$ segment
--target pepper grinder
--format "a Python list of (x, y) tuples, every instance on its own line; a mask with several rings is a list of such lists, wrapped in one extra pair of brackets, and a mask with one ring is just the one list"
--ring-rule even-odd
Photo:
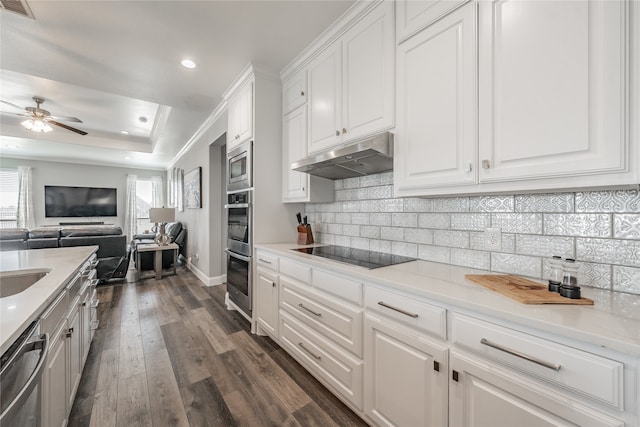
[(577, 271), (578, 269), (574, 259), (567, 258), (564, 266), (563, 281), (560, 290), (560, 295), (567, 298), (574, 299), (581, 299), (581, 294), (580, 288), (578, 285)]
[(559, 293), (563, 278), (563, 269), (561, 259), (563, 259), (559, 256), (553, 256), (549, 262), (551, 270), (550, 274), (548, 289), (550, 292), (554, 292)]

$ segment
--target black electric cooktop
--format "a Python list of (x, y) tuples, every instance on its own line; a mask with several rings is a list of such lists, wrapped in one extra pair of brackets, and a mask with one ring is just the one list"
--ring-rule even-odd
[(308, 248), (298, 248), (293, 250), (341, 262), (372, 269), (403, 263), (416, 260), (412, 258), (396, 255), (340, 246), (330, 245)]

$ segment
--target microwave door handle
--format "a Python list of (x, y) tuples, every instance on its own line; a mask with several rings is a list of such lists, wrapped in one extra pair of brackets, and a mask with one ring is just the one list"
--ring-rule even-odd
[(226, 204), (225, 203), (224, 208), (228, 209), (231, 208), (249, 208), (250, 206), (250, 204), (246, 203), (248, 204)]
[(225, 252), (230, 256), (234, 258), (236, 258), (246, 262), (250, 262), (251, 260), (251, 258), (236, 253), (228, 249), (225, 249)]
[(41, 376), (44, 368), (45, 362), (49, 349), (49, 334), (45, 334), (35, 341), (26, 343), (20, 351), (21, 354), (36, 350), (42, 350), (37, 364), (34, 370), (30, 375), (26, 383), (0, 416), (0, 425), (2, 425), (4, 421), (14, 418), (17, 413), (24, 405), (30, 397), (33, 390), (40, 382)]

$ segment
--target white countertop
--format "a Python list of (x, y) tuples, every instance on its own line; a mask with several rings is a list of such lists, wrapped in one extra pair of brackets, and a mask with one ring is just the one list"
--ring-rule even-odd
[(73, 278), (76, 271), (97, 250), (99, 246), (78, 246), (78, 247), (39, 249), (0, 252), (0, 272), (9, 272), (27, 269), (52, 269), (47, 275), (24, 291), (14, 295), (0, 298), (0, 354), (4, 353), (7, 349), (30, 323), (39, 317), (52, 301), (56, 298), (67, 283)]
[(292, 258), (297, 258), (311, 266), (320, 267), (359, 278), (368, 284), (387, 286), (437, 302), (515, 323), (551, 334), (562, 336), (622, 352), (640, 358), (640, 296), (582, 287), (582, 295), (595, 301), (593, 306), (568, 305), (529, 305), (520, 303), (465, 279), (465, 274), (488, 274), (487, 271), (467, 268), (419, 260), (372, 270), (290, 250), (301, 246), (294, 243), (256, 244), (257, 249), (262, 248)]

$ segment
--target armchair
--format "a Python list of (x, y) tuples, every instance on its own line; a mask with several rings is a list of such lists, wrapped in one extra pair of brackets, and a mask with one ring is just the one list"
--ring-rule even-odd
[[(179, 246), (178, 255), (184, 255), (186, 236), (187, 229), (183, 227), (180, 221), (167, 224), (166, 229), (166, 233), (169, 237), (171, 243), (175, 243)], [(131, 242), (131, 257), (136, 263), (137, 259), (137, 253), (136, 248), (138, 244), (154, 244), (155, 234), (135, 234)], [(136, 265), (136, 268), (141, 271), (154, 270), (154, 254), (150, 252), (141, 252), (140, 261), (141, 266)], [(172, 251), (163, 251), (162, 256), (162, 268), (165, 269), (172, 267), (173, 263), (173, 255)]]

